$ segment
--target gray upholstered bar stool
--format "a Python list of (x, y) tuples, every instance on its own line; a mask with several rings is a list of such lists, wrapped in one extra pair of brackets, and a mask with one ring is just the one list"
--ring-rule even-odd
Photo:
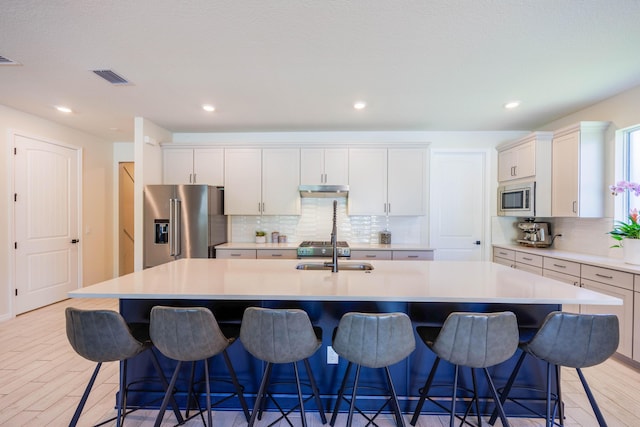
[[(472, 368), (472, 378), (475, 386), (475, 369), (481, 368), (484, 373), (493, 399), (504, 427), (509, 426), (496, 390), (487, 368), (503, 362), (512, 357), (518, 347), (519, 335), (517, 321), (515, 314), (511, 312), (487, 313), (474, 313), (454, 312), (447, 317), (441, 329), (426, 327), (418, 327), (417, 331), (424, 342), (437, 356), (423, 388), (420, 391), (420, 398), (411, 421), (412, 426), (416, 424), (425, 401), (428, 397), (440, 359), (455, 365), (452, 398), (450, 413), (450, 426), (453, 427), (456, 416), (456, 408), (459, 366)], [(476, 411), (479, 412), (474, 389), (474, 400), (476, 404)], [(479, 424), (481, 421), (478, 413)]]
[[(127, 385), (126, 373), (127, 369), (127, 360), (147, 350), (151, 350), (152, 344), (148, 338), (148, 326), (140, 324), (128, 325), (120, 314), (111, 310), (85, 310), (69, 307), (65, 311), (67, 337), (73, 349), (81, 356), (97, 364), (69, 425), (76, 426), (103, 362), (121, 361), (119, 393), (119, 399), (117, 406), (116, 426), (120, 426), (128, 412), (126, 407)], [(152, 361), (166, 392), (167, 384), (154, 353), (151, 351)], [(179, 422), (183, 422), (176, 403), (169, 394), (174, 411)]]
[[(212, 426), (211, 399), (211, 392), (209, 374), (208, 360), (214, 356), (222, 354), (241, 406), (247, 419), (249, 415), (242, 388), (239, 383), (226, 349), (233, 342), (235, 338), (227, 338), (221, 330), (213, 314), (207, 307), (178, 307), (156, 306), (151, 309), (150, 322), (150, 335), (153, 343), (163, 355), (178, 362), (171, 379), (168, 390), (173, 390), (177, 381), (181, 366), (183, 362), (192, 362), (203, 361), (206, 396), (206, 409), (208, 417), (208, 425)], [(155, 423), (156, 427), (160, 427), (171, 393), (166, 392)], [(193, 391), (191, 383), (188, 392), (190, 397)]]
[[(602, 363), (616, 352), (619, 342), (619, 321), (616, 315), (610, 314), (578, 314), (562, 312), (551, 312), (545, 319), (541, 327), (531, 340), (519, 346), (523, 352), (501, 394), (500, 399), (503, 404), (508, 397), (525, 355), (530, 355), (546, 362), (547, 366), (546, 401), (546, 423), (548, 427), (554, 424), (555, 412), (551, 410), (551, 367), (557, 368), (561, 366), (575, 368), (600, 426), (607, 426), (604, 418), (590, 389), (581, 369)], [(563, 408), (559, 390), (560, 384), (559, 372), (556, 377), (558, 389), (556, 407)], [(563, 426), (563, 413), (559, 412), (559, 424)], [(494, 421), (495, 417), (489, 421)]]
[[(307, 373), (314, 398), (323, 424), (327, 423), (316, 382), (308, 360), (322, 344), (316, 333), (305, 310), (295, 309), (275, 309), (250, 307), (245, 310), (241, 324), (240, 339), (247, 351), (258, 359), (264, 361), (266, 365), (249, 423), (250, 427), (261, 417), (262, 409), (268, 395), (268, 389), (273, 364), (279, 364), (292, 363), (295, 375), (302, 425), (307, 425), (300, 379), (297, 365), (297, 361), (303, 361)], [(281, 411), (284, 418), (291, 424), (284, 411)]]
[[(398, 426), (405, 426), (404, 421), (390, 373), (389, 366), (399, 362), (409, 356), (415, 348), (415, 339), (410, 319), (405, 313), (394, 313), (372, 314), (352, 312), (343, 315), (339, 323), (333, 342), (333, 348), (342, 357), (346, 359), (348, 363), (338, 395), (331, 419), (331, 426), (335, 424), (341, 403), (344, 398), (347, 380), (353, 364), (357, 365), (356, 369), (346, 426), (350, 427), (352, 423), (360, 372), (362, 366), (370, 368), (384, 368), (388, 385), (388, 390), (391, 396), (387, 402), (391, 402)], [(382, 408), (368, 421), (373, 424), (373, 419), (381, 412)]]

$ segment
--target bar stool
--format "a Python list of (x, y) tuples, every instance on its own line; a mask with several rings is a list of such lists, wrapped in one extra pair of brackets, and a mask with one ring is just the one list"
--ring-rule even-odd
[[(226, 350), (235, 339), (225, 337), (211, 311), (204, 307), (178, 307), (154, 306), (151, 311), (150, 320), (150, 335), (154, 344), (163, 355), (178, 362), (171, 379), (169, 386), (169, 391), (174, 389), (183, 362), (192, 362), (203, 361), (206, 392), (206, 407), (208, 418), (208, 425), (212, 426), (211, 395), (208, 360), (217, 354), (222, 354), (237, 396), (247, 419), (249, 418), (248, 408), (240, 385)], [(162, 403), (155, 423), (156, 427), (161, 425), (171, 394), (167, 392)], [(188, 393), (189, 398), (194, 391), (190, 383)]]
[[(299, 309), (274, 309), (250, 307), (245, 310), (241, 325), (240, 338), (246, 350), (256, 358), (265, 362), (266, 365), (249, 423), (249, 427), (254, 425), (256, 418), (260, 419), (268, 391), (273, 364), (292, 363), (295, 375), (302, 425), (306, 427), (307, 424), (297, 362), (303, 360), (314, 398), (323, 424), (327, 423), (316, 382), (308, 360), (317, 350), (321, 344), (321, 340), (317, 336), (306, 312)], [(291, 424), (286, 414), (276, 402), (284, 418)]]
[[(507, 399), (519, 370), (526, 355), (530, 355), (547, 363), (546, 403), (546, 426), (554, 425), (555, 411), (551, 411), (551, 366), (555, 368), (558, 391), (556, 395), (556, 404), (561, 410), (562, 404), (560, 389), (559, 366), (575, 368), (598, 422), (600, 426), (607, 426), (604, 418), (582, 372), (582, 368), (593, 366), (602, 363), (616, 352), (619, 342), (619, 321), (616, 315), (610, 314), (578, 314), (562, 312), (551, 312), (545, 319), (541, 327), (531, 340), (520, 345), (522, 354), (503, 390), (499, 399), (503, 404)], [(559, 424), (563, 425), (563, 413), (559, 412)], [(489, 422), (495, 421), (494, 415)]]
[(459, 366), (472, 368), (472, 377), (474, 385), (474, 397), (470, 405), (475, 401), (477, 415), (481, 423), (475, 387), (475, 369), (483, 369), (491, 394), (502, 422), (503, 426), (509, 426), (495, 387), (487, 368), (503, 362), (511, 358), (517, 349), (519, 337), (517, 321), (515, 314), (511, 312), (487, 313), (474, 313), (454, 312), (449, 315), (440, 330), (429, 327), (418, 327), (417, 332), (423, 341), (437, 356), (423, 388), (420, 391), (420, 398), (410, 424), (415, 426), (432, 384), (440, 359), (455, 365), (451, 408), (450, 413), (450, 426), (453, 427), (456, 416), (456, 407)]
[[(116, 420), (116, 425), (120, 426), (124, 421), (126, 415), (132, 411), (127, 412), (126, 402), (127, 392), (127, 380), (126, 375), (128, 359), (133, 357), (152, 348), (147, 324), (134, 324), (128, 325), (122, 316), (117, 312), (110, 310), (84, 310), (71, 307), (65, 309), (66, 329), (66, 335), (72, 347), (78, 354), (86, 359), (97, 362), (97, 364), (69, 425), (76, 426), (103, 362), (121, 361), (119, 388), (119, 400), (117, 404), (117, 416), (101, 424)], [(168, 385), (154, 353), (150, 351), (155, 368), (166, 392)], [(181, 416), (177, 405), (171, 393), (167, 393), (177, 418), (180, 423), (184, 421)]]
[(356, 369), (347, 421), (348, 427), (352, 425), (354, 410), (361, 367), (376, 368), (384, 368), (388, 385), (388, 390), (391, 396), (372, 418), (367, 417), (370, 424), (387, 404), (391, 402), (398, 426), (405, 426), (404, 421), (390, 373), (389, 366), (399, 362), (409, 356), (415, 348), (415, 339), (409, 317), (404, 313), (389, 313), (371, 314), (352, 312), (343, 315), (339, 323), (333, 342), (333, 348), (340, 356), (346, 359), (348, 363), (338, 395), (330, 423), (332, 427), (336, 420), (342, 400), (347, 400), (344, 396), (346, 385), (352, 366), (356, 364)]

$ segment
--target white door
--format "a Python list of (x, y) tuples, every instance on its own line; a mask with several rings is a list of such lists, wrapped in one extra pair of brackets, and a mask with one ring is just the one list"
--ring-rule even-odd
[(432, 152), (431, 161), (430, 198), (430, 221), (431, 247), (435, 248), (435, 260), (451, 260), (474, 261), (483, 259), (483, 250), (485, 246), (484, 229), (486, 205), (486, 183), (485, 170), (486, 156), (484, 152)]
[(65, 299), (68, 292), (79, 287), (79, 230), (78, 179), (80, 152), (79, 150), (15, 134), (14, 139), (14, 184), (15, 200), (14, 204), (15, 270), (15, 306), (14, 315)]

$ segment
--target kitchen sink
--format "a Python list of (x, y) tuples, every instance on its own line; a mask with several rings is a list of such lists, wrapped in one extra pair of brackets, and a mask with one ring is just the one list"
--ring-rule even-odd
[[(369, 271), (375, 269), (371, 264), (367, 263), (338, 262), (338, 271), (342, 270), (347, 271)], [(331, 270), (331, 266), (324, 263), (301, 263), (296, 266), (296, 269), (301, 270)]]

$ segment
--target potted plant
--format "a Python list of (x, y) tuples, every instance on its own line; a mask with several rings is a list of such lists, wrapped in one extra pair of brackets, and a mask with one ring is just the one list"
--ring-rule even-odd
[(255, 242), (258, 243), (266, 243), (266, 233), (265, 231), (257, 230), (256, 233)]
[[(613, 230), (609, 234), (619, 243), (611, 247), (623, 247), (624, 261), (627, 263), (640, 265), (640, 231), (639, 214), (637, 209), (631, 209), (628, 215), (628, 221), (615, 221)], [(616, 184), (610, 186), (613, 196), (628, 191), (636, 196), (640, 196), (640, 183), (635, 183), (627, 181), (621, 181)]]

